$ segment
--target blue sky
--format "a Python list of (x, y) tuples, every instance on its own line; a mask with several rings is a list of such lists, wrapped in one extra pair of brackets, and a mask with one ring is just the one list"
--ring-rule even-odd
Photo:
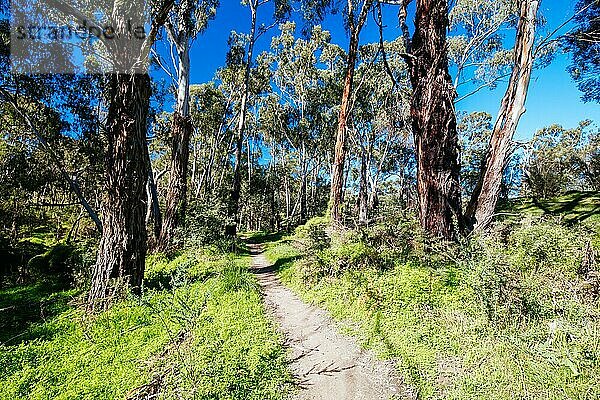
[[(557, 53), (551, 65), (543, 69), (534, 71), (526, 106), (527, 111), (521, 119), (516, 138), (521, 139), (529, 138), (538, 129), (556, 122), (566, 127), (575, 127), (581, 120), (590, 119), (597, 125), (600, 121), (600, 105), (596, 103), (583, 103), (580, 99), (580, 93), (566, 70), (570, 60), (569, 55)], [(206, 32), (198, 37), (192, 48), (191, 55), (191, 83), (203, 83), (211, 80), (217, 69), (224, 64), (227, 50), (227, 41), (230, 31), (249, 32), (250, 18), (249, 9), (241, 5), (240, 0), (221, 0), (221, 6)], [(467, 111), (487, 111), (495, 118), (506, 85), (501, 83), (495, 91), (485, 90), (458, 104), (457, 109)], [(547, 20), (547, 24), (542, 34), (553, 30), (564, 22), (573, 12), (575, 1), (563, 0), (546, 0), (542, 2), (541, 11)], [(322, 26), (332, 33), (332, 41), (346, 49), (348, 40), (342, 25), (342, 16), (338, 14), (327, 17)], [(386, 40), (394, 39), (398, 35), (396, 7), (384, 8), (384, 21), (387, 26), (384, 35)], [(361, 43), (377, 41), (379, 36), (376, 25), (370, 17), (361, 35)], [(260, 38), (257, 48), (257, 53), (268, 48), (272, 37), (278, 33), (278, 29), (274, 28)], [(267, 5), (259, 10), (259, 21), (269, 24), (272, 11)], [(515, 35), (513, 30), (507, 32), (508, 40)]]

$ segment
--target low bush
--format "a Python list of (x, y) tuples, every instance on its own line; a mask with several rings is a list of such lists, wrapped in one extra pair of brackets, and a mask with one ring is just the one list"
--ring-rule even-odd
[(474, 240), (465, 260), (465, 268), (471, 272), (471, 283), (485, 308), (490, 320), (503, 323), (523, 319), (571, 317), (579, 317), (592, 311), (594, 298), (586, 295), (584, 277), (579, 272), (585, 255), (586, 243), (590, 243), (591, 239), (590, 235), (577, 227), (566, 227), (551, 221), (532, 222), (526, 221), (512, 231), (508, 238), (501, 239), (502, 226), (497, 226), (490, 239), (479, 238)]
[(32, 281), (43, 281), (48, 279), (55, 280), (66, 285), (71, 285), (79, 287), (83, 286), (90, 276), (90, 271), (95, 259), (95, 254), (88, 249), (93, 246), (86, 242), (76, 243), (61, 242), (54, 245), (47, 251), (32, 257), (27, 263), (26, 274)]

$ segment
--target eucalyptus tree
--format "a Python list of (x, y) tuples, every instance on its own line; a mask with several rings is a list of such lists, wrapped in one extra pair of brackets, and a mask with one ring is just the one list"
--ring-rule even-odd
[(210, 203), (223, 192), (223, 181), (222, 177), (229, 169), (229, 160), (233, 135), (232, 127), (234, 120), (232, 106), (233, 100), (213, 82), (205, 84), (192, 86), (190, 90), (190, 113), (193, 129), (192, 139), (191, 182), (193, 186), (192, 197), (204, 202)]
[[(243, 78), (235, 143), (235, 157), (233, 171), (233, 180), (230, 195), (230, 201), (229, 214), (234, 223), (230, 229), (230, 234), (235, 234), (236, 228), (235, 223), (238, 219), (239, 205), (241, 185), (241, 164), (244, 136), (246, 125), (246, 121), (248, 110), (248, 101), (250, 86), (251, 70), (254, 59), (254, 48), (257, 41), (263, 34), (277, 22), (282, 20), (290, 13), (291, 9), (290, 0), (243, 0), (242, 4), (248, 6), (250, 13), (250, 32), (246, 37), (247, 49), (245, 49), (240, 61), (243, 66)], [(267, 5), (272, 5), (274, 12), (273, 16), (274, 22), (271, 26), (261, 25), (257, 27), (257, 17), (259, 9)]]
[(455, 222), (462, 226), (462, 211), (460, 194), (458, 152), (459, 148), (454, 105), (455, 92), (448, 65), (447, 32), (449, 25), (448, 0), (416, 0), (415, 31), (411, 38), (407, 21), (407, 6), (412, 0), (403, 0), (399, 15), (406, 52), (404, 58), (408, 65), (412, 89), (411, 106), (412, 127), (417, 165), (417, 186), (420, 223), (427, 235), (448, 240), (456, 238)]
[[(14, 144), (15, 148), (20, 148), (19, 142), (29, 147), (34, 142), (37, 149), (43, 150), (47, 158), (59, 173), (60, 181), (50, 179), (46, 180), (47, 185), (63, 185), (74, 194), (85, 211), (94, 222), (98, 232), (102, 232), (102, 225), (97, 215), (97, 204), (93, 204), (91, 197), (99, 195), (96, 189), (98, 161), (102, 157), (101, 142), (96, 134), (98, 125), (99, 81), (97, 77), (80, 74), (25, 74), (29, 69), (58, 67), (55, 65), (40, 65), (34, 54), (19, 54), (14, 43), (12, 50), (18, 53), (10, 58), (11, 45), (10, 14), (24, 12), (19, 7), (28, 5), (18, 1), (0, 4), (0, 69), (7, 72), (0, 76), (0, 105), (6, 115), (10, 116), (11, 124), (20, 128), (13, 131), (8, 123), (4, 126), (3, 138)], [(65, 157), (69, 156), (60, 148), (63, 143), (52, 134), (60, 132), (60, 138), (65, 140), (69, 137), (76, 139), (77, 151), (81, 157), (79, 164), (72, 165)], [(68, 53), (66, 46), (57, 45), (52, 48), (56, 53), (55, 58), (65, 57)], [(45, 121), (49, 115), (55, 115), (61, 122), (57, 130)], [(40, 15), (29, 15), (35, 11), (30, 9), (25, 11), (27, 16), (34, 19), (44, 17)], [(42, 4), (38, 13), (48, 13), (48, 4)], [(35, 52), (41, 45), (33, 43), (28, 51)], [(95, 188), (89, 192), (84, 186)], [(43, 64), (52, 61), (44, 58)]]
[(481, 174), (482, 165), (484, 164), (489, 141), (491, 137), (493, 126), (493, 119), (492, 115), (485, 112), (474, 112), (470, 113), (462, 112), (457, 115), (458, 119), (458, 129), (461, 148), (461, 183), (463, 198), (468, 200), (468, 196), (473, 192)]
[(579, 159), (579, 171), (587, 188), (598, 191), (600, 190), (600, 131), (598, 130), (590, 134), (589, 135)]
[(283, 218), (288, 224), (293, 218), (292, 177), (295, 168), (293, 162), (291, 144), (287, 139), (290, 134), (290, 123), (292, 112), (289, 104), (282, 104), (280, 95), (274, 91), (261, 100), (258, 124), (264, 138), (264, 143), (269, 152), (269, 160), (268, 171), (270, 184), (272, 188), (272, 195), (270, 199), (270, 208), (274, 218), (271, 225), (280, 227)]
[(579, 0), (576, 5), (575, 27), (572, 31), (565, 35), (565, 41), (567, 49), (571, 51), (573, 55), (573, 61), (569, 71), (583, 93), (583, 101), (591, 101), (600, 102), (600, 0)]
[[(102, 209), (103, 219), (103, 231), (98, 250), (98, 256), (94, 268), (91, 287), (88, 299), (91, 309), (106, 307), (108, 298), (119, 294), (120, 285), (129, 286), (136, 292), (140, 290), (144, 273), (147, 235), (145, 223), (145, 185), (149, 167), (146, 142), (147, 120), (151, 91), (150, 78), (147, 73), (134, 73), (136, 67), (147, 62), (149, 52), (173, 5), (173, 0), (160, 0), (153, 9), (150, 32), (142, 44), (126, 50), (136, 55), (131, 65), (130, 53), (122, 54), (119, 48), (113, 48), (109, 45), (110, 53), (115, 55), (117, 60), (125, 57), (125, 65), (121, 66), (122, 70), (130, 72), (109, 74), (107, 87), (108, 109), (105, 128), (108, 141), (105, 164), (106, 168), (105, 198)], [(121, 18), (125, 10), (119, 10), (120, 3), (115, 2), (114, 19)], [(122, 30), (126, 26), (118, 25)]]
[(308, 215), (308, 181), (311, 173), (320, 167), (318, 154), (326, 150), (321, 148), (323, 137), (327, 132), (328, 123), (327, 119), (333, 106), (328, 95), (323, 76), (326, 66), (320, 62), (320, 54), (331, 45), (329, 32), (322, 30), (320, 26), (313, 27), (308, 38), (294, 38), (296, 24), (291, 22), (280, 26), (281, 34), (273, 38), (271, 46), (273, 52), (269, 57), (272, 62), (273, 79), (277, 94), (277, 99), (287, 113), (284, 129), (271, 128), (275, 136), (287, 142), (297, 156), (298, 174), (300, 180), (298, 198), (300, 223), (306, 222)]
[[(379, 185), (383, 175), (387, 172), (401, 172), (405, 164), (400, 160), (404, 152), (402, 148), (408, 145), (410, 118), (409, 112), (410, 94), (407, 69), (400, 54), (404, 52), (402, 40), (395, 41), (370, 44), (362, 46), (359, 50), (359, 63), (356, 73), (357, 82), (353, 100), (353, 111), (350, 123), (351, 139), (356, 145), (357, 158), (359, 162), (359, 176), (357, 210), (359, 224), (366, 224), (376, 211), (379, 201)], [(404, 187), (404, 179), (399, 183)]]
[(572, 129), (567, 129), (555, 124), (538, 130), (528, 144), (523, 162), (524, 180), (527, 192), (536, 200), (557, 196), (568, 190), (581, 190), (584, 182), (580, 178), (580, 153), (586, 146), (585, 128), (589, 125), (589, 120)]
[(172, 245), (176, 229), (184, 222), (187, 199), (187, 186), (190, 139), (192, 128), (189, 109), (190, 97), (190, 48), (197, 36), (205, 30), (209, 21), (215, 16), (219, 0), (180, 0), (174, 5), (174, 9), (165, 23), (165, 28), (170, 44), (174, 48), (175, 60), (177, 69), (176, 74), (173, 78), (176, 82), (176, 98), (172, 120), (171, 136), (172, 140), (171, 149), (171, 161), (165, 211), (160, 236), (158, 242), (158, 248), (165, 250)]
[(449, 21), (448, 54), (451, 67), (451, 72), (454, 76), (453, 83), (457, 93), (455, 103), (459, 103), (486, 88), (494, 89), (502, 80), (510, 75), (512, 49), (504, 47), (505, 37), (504, 32), (510, 25), (515, 23), (516, 5), (515, 0), (457, 0), (449, 12)]
[[(105, 154), (105, 194), (102, 207), (103, 229), (92, 277), (91, 287), (88, 297), (90, 309), (106, 307), (111, 297), (118, 295), (123, 288), (132, 288), (136, 293), (140, 290), (144, 271), (147, 246), (147, 235), (145, 221), (146, 182), (148, 175), (149, 162), (146, 141), (147, 122), (151, 92), (150, 78), (146, 70), (150, 51), (174, 4), (174, 0), (156, 0), (148, 3), (113, 1), (102, 1), (94, 3), (80, 2), (68, 4), (60, 0), (50, 0), (58, 13), (105, 34), (99, 35), (93, 46), (103, 49), (95, 54), (95, 60), (88, 60), (86, 66), (96, 66), (95, 72), (108, 71), (106, 75), (105, 98), (107, 109), (104, 131), (107, 139), (107, 150)], [(150, 18), (149, 31), (145, 33), (146, 17)], [(112, 27), (106, 33), (104, 26)]]
[[(403, 0), (400, 19), (407, 50), (406, 60), (412, 72), (413, 90), (413, 126), (418, 163), (418, 185), (421, 224), (428, 233), (448, 239), (455, 236), (452, 220), (456, 222), (461, 230), (482, 229), (491, 221), (500, 190), (503, 173), (512, 145), (512, 138), (522, 115), (534, 61), (534, 44), (539, 0), (502, 1), (480, 0), (458, 0), (449, 14), (447, 1), (417, 1), (416, 33), (411, 39), (406, 19), (409, 0)], [(493, 87), (504, 77), (510, 75), (510, 79), (491, 138), (479, 181), (475, 187), (464, 217), (460, 202), (457, 158), (456, 119), (453, 105), (448, 104), (448, 99), (458, 101), (474, 94), (485, 87)], [(502, 49), (503, 38), (499, 31), (513, 22), (514, 12), (518, 14), (515, 44), (512, 50)], [(463, 86), (475, 85), (475, 89), (456, 100), (454, 90)], [(447, 58), (454, 63), (456, 71), (454, 82), (450, 79)], [(427, 62), (440, 60), (442, 56), (445, 61), (438, 61), (435, 72), (426, 66)], [(424, 89), (437, 86), (426, 82), (429, 75), (432, 82), (439, 78), (436, 91)], [(447, 41), (445, 32), (450, 27), (455, 35)], [(419, 51), (424, 51), (425, 64), (420, 63)], [(442, 38), (450, 45), (443, 49)], [(432, 126), (421, 126), (421, 121)], [(435, 14), (437, 22), (430, 19)]]
[(374, 0), (348, 0), (347, 5), (345, 10), (347, 27), (350, 38), (349, 43), (345, 75), (343, 81), (343, 88), (340, 106), (335, 148), (332, 166), (331, 179), (330, 208), (331, 218), (333, 223), (342, 223), (342, 218), (341, 208), (343, 201), (344, 175), (347, 145), (347, 136), (348, 122), (351, 112), (351, 100), (355, 70), (358, 55), (359, 37), (368, 15), (374, 3)]
[(465, 214), (465, 218), (469, 226), (476, 230), (481, 230), (487, 227), (493, 218), (500, 191), (504, 169), (509, 158), (512, 146), (512, 140), (521, 117), (525, 111), (525, 104), (535, 58), (534, 50), (535, 46), (537, 15), (540, 4), (539, 0), (517, 0), (519, 16), (512, 58), (512, 70), (506, 91), (502, 99), (500, 109), (492, 133), (486, 157), (478, 183), (473, 192)]

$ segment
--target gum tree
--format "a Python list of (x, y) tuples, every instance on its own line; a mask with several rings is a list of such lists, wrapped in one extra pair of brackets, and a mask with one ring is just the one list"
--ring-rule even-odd
[(332, 165), (331, 179), (330, 208), (331, 219), (334, 224), (338, 224), (342, 222), (342, 210), (344, 182), (344, 173), (346, 160), (348, 128), (348, 122), (350, 117), (352, 106), (351, 96), (352, 97), (356, 62), (358, 58), (359, 37), (368, 15), (374, 3), (374, 0), (366, 0), (362, 1), (354, 0), (348, 0), (345, 12), (347, 17), (347, 28), (350, 39), (348, 49), (346, 67), (343, 82), (343, 89), (342, 93), (334, 153)]
[(460, 194), (458, 152), (459, 147), (454, 104), (455, 92), (448, 65), (447, 32), (449, 26), (448, 5), (447, 0), (416, 0), (415, 31), (411, 38), (406, 19), (408, 6), (411, 0), (404, 0), (399, 14), (406, 50), (404, 57), (408, 65), (412, 89), (411, 108), (412, 127), (417, 165), (417, 183), (419, 218), (421, 225), (428, 236), (449, 240), (456, 239), (455, 221), (462, 225), (462, 214)]
[(176, 82), (176, 99), (175, 108), (172, 116), (171, 139), (171, 159), (168, 186), (166, 196), (166, 206), (157, 248), (164, 250), (172, 246), (176, 229), (184, 222), (187, 200), (187, 186), (190, 140), (192, 129), (190, 114), (190, 48), (197, 36), (205, 30), (210, 19), (214, 17), (219, 4), (219, 0), (182, 0), (177, 3), (165, 24), (166, 30), (170, 44), (174, 49), (176, 56), (177, 71), (173, 78)]
[[(51, 0), (51, 4), (62, 14), (79, 22), (103, 31), (102, 26), (107, 24), (115, 28), (112, 37), (100, 36), (99, 40), (102, 50), (97, 64), (109, 71), (106, 75), (105, 98), (107, 109), (106, 120), (104, 129), (108, 145), (105, 155), (105, 171), (104, 198), (102, 204), (102, 232), (88, 296), (89, 309), (105, 308), (112, 297), (122, 295), (123, 291), (130, 288), (136, 293), (140, 291), (144, 272), (147, 247), (147, 236), (145, 220), (146, 184), (149, 166), (148, 151), (146, 143), (147, 121), (151, 91), (150, 78), (146, 69), (149, 53), (174, 4), (174, 0), (158, 0), (147, 5), (135, 2), (109, 1), (96, 4), (68, 4), (58, 0)], [(146, 14), (151, 16), (149, 32), (142, 32)], [(140, 27), (132, 33), (131, 26)]]
[(486, 228), (492, 220), (500, 192), (504, 168), (511, 153), (512, 141), (521, 117), (525, 111), (525, 105), (535, 57), (534, 52), (537, 13), (541, 2), (537, 0), (518, 0), (518, 6), (519, 18), (516, 30), (516, 35), (512, 58), (512, 70), (506, 91), (502, 99), (497, 119), (494, 125), (485, 160), (479, 180), (472, 194), (466, 213), (466, 220), (470, 228), (478, 231)]

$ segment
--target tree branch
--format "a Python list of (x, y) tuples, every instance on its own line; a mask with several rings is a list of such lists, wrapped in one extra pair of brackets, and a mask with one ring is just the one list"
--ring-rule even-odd
[(78, 184), (75, 180), (71, 178), (59, 160), (58, 156), (54, 152), (42, 135), (37, 129), (31, 120), (18, 104), (16, 99), (7, 91), (3, 88), (0, 87), (0, 93), (13, 108), (18, 115), (24, 120), (44, 149), (46, 149), (52, 160), (60, 172), (62, 177), (67, 181), (71, 189), (76, 195), (80, 202), (94, 222), (99, 232), (102, 233), (102, 224), (95, 212), (84, 197)]

